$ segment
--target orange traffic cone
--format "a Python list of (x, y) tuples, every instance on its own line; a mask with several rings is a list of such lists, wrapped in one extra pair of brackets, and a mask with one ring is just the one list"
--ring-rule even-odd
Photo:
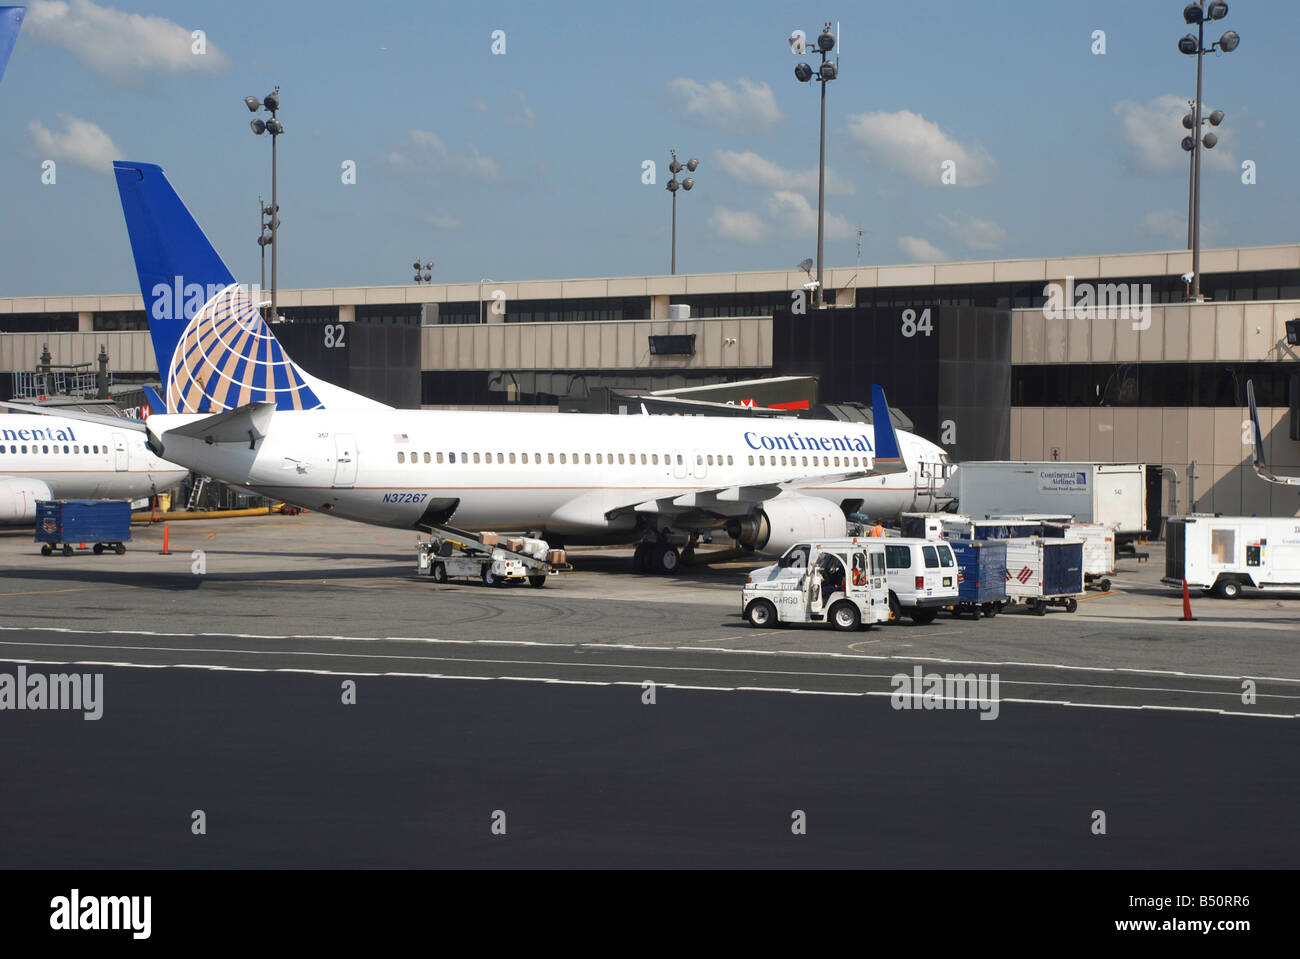
[(1195, 619), (1192, 614), (1190, 604), (1190, 597), (1188, 585), (1185, 577), (1182, 582), (1183, 592), (1183, 616), (1181, 621), (1194, 621)]
[(164, 528), (164, 533), (163, 546), (161, 555), (170, 555), (169, 544), (169, 523), (165, 523)]

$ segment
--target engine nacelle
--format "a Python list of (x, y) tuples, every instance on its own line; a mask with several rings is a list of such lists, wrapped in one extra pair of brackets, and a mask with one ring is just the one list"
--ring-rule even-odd
[(0, 524), (22, 524), (34, 522), (36, 517), (36, 505), (38, 501), (54, 499), (47, 484), (38, 480), (21, 477), (0, 477)]
[(742, 547), (772, 555), (781, 555), (794, 543), (813, 540), (839, 538), (847, 536), (847, 521), (841, 509), (835, 504), (825, 500), (801, 495), (782, 495), (757, 507), (746, 517), (728, 520), (725, 529)]

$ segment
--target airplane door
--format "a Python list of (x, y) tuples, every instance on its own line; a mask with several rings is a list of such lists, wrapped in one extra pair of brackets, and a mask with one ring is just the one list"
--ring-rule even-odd
[(673, 461), (673, 476), (678, 479), (685, 479), (688, 475), (688, 466), (686, 460), (686, 454), (682, 449), (677, 449), (672, 451)]
[(129, 465), (127, 448), (125, 438), (121, 433), (113, 433), (112, 436), (114, 456), (114, 470), (120, 472), (127, 471)]
[(694, 450), (692, 453), (692, 464), (693, 476), (698, 479), (703, 479), (707, 476), (706, 455), (702, 450)]
[(354, 436), (347, 434), (336, 434), (335, 438), (336, 446), (336, 471), (333, 484), (334, 488), (351, 488), (354, 484), (357, 476), (358, 466), (357, 461), (358, 455)]

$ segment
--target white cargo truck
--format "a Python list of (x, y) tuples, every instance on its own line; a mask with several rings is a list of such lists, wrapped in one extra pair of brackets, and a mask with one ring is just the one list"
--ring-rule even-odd
[(944, 494), (957, 497), (959, 511), (974, 518), (1033, 514), (1067, 516), (1078, 522), (1107, 524), (1115, 529), (1117, 547), (1120, 551), (1147, 533), (1146, 465), (1139, 463), (1033, 462), (973, 461), (960, 464), (943, 489)]
[(1044, 536), (1052, 538), (1070, 538), (1083, 540), (1083, 572), (1087, 587), (1106, 592), (1110, 590), (1111, 584), (1109, 577), (1116, 574), (1115, 532), (1112, 527), (1105, 523), (1045, 522), (1042, 527)]
[(1180, 588), (1184, 579), (1190, 588), (1211, 592), (1220, 598), (1235, 599), (1245, 587), (1278, 592), (1300, 592), (1300, 518), (1229, 517), (1195, 514), (1167, 518), (1166, 569), (1162, 582)]
[(865, 538), (860, 540), (839, 540), (823, 543), (803, 543), (792, 546), (777, 564), (754, 570), (742, 590), (741, 613), (752, 626), (769, 627), (784, 623), (828, 623), (838, 630), (870, 629), (877, 622), (888, 622), (890, 615), (889, 592), (886, 582), (885, 539)]

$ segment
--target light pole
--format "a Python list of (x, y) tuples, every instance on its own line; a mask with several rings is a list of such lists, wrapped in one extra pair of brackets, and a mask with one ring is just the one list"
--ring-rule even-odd
[[(431, 260), (423, 263), (418, 259), (413, 263), (414, 272), (414, 281), (418, 286), (421, 282), (432, 283), (431, 271), (434, 267), (434, 263)], [(423, 268), (423, 274), (420, 272)]]
[(483, 324), (483, 307), (482, 284), (486, 282), (498, 282), (491, 278), (481, 278), (479, 282), (479, 323)]
[(691, 190), (695, 184), (694, 177), (687, 176), (679, 182), (676, 176), (684, 170), (694, 172), (700, 163), (697, 158), (691, 158), (684, 166), (677, 159), (676, 151), (670, 149), (671, 161), (669, 167), (672, 177), (665, 187), (672, 194), (672, 227), (671, 250), (671, 274), (676, 275), (676, 199), (679, 189), (687, 191)]
[[(263, 197), (259, 194), (260, 231), (258, 242), (261, 254), (261, 285), (259, 289), (259, 297), (266, 288), (266, 247), (272, 244), (273, 237), (270, 231), (271, 224), (268, 219), (272, 211), (264, 203)], [(261, 302), (256, 305), (259, 313), (266, 319)]]
[(243, 99), (250, 112), (255, 113), (264, 108), (270, 115), (270, 119), (264, 121), (260, 118), (254, 118), (249, 124), (254, 134), (259, 135), (270, 132), (272, 140), (272, 200), (267, 214), (270, 218), (270, 240), (272, 262), (271, 287), (271, 322), (278, 320), (277, 290), (278, 226), (277, 173), (277, 137), (284, 132), (283, 124), (278, 120), (277, 113), (280, 107), (279, 94), (280, 88), (277, 84), (273, 92), (260, 101), (256, 97), (248, 96)]
[[(1210, 133), (1201, 138), (1203, 56), (1218, 49), (1228, 54), (1237, 48), (1241, 37), (1234, 31), (1226, 31), (1218, 41), (1207, 48), (1204, 44), (1204, 27), (1206, 19), (1219, 20), (1228, 14), (1228, 4), (1222, 0), (1211, 0), (1207, 7), (1204, 0), (1186, 5), (1183, 12), (1185, 23), (1198, 26), (1197, 34), (1186, 34), (1178, 42), (1178, 48), (1183, 54), (1197, 56), (1197, 73), (1196, 96), (1191, 126), (1190, 144), (1192, 173), (1192, 284), (1190, 299), (1201, 302), (1200, 243), (1200, 181), (1201, 165), (1200, 158), (1202, 146), (1211, 147), (1217, 142), (1217, 136)], [(1184, 150), (1189, 148), (1184, 140)]]
[[(824, 271), (825, 168), (826, 94), (827, 84), (838, 77), (838, 57), (833, 61), (827, 58), (836, 45), (836, 37), (831, 31), (831, 23), (826, 21), (823, 32), (817, 37), (817, 49), (823, 58), (816, 75), (807, 63), (799, 63), (794, 70), (798, 82), (806, 83), (815, 78), (821, 85), (818, 214), (817, 265), (817, 287), (814, 293), (814, 306), (819, 308), (823, 305)], [(795, 55), (800, 55), (806, 51), (806, 42), (803, 34), (798, 31), (788, 39)]]

